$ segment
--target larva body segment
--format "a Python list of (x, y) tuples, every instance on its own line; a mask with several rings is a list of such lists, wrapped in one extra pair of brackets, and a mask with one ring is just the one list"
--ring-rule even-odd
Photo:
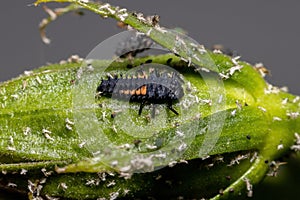
[(182, 87), (183, 81), (178, 75), (173, 72), (169, 73), (166, 72), (160, 73), (155, 70), (151, 71), (149, 75), (143, 73), (136, 76), (119, 77), (115, 76), (114, 77), (110, 77), (106, 80), (102, 80), (100, 84), (97, 88), (97, 93), (102, 96), (111, 97), (121, 100), (140, 103), (139, 115), (141, 114), (143, 107), (147, 104), (166, 104), (169, 109), (177, 115), (178, 115), (178, 112), (172, 108), (172, 105), (180, 100), (184, 96), (184, 92)]

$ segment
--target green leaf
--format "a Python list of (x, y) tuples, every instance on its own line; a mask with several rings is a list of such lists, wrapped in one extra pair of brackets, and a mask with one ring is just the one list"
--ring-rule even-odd
[[(277, 170), (276, 159), (289, 152), (296, 139), (294, 134), (299, 131), (299, 98), (284, 92), (266, 83), (257, 71), (249, 64), (221, 54), (217, 54), (206, 50), (188, 37), (148, 21), (140, 16), (109, 5), (77, 0), (39, 0), (36, 5), (43, 2), (68, 2), (72, 3), (64, 13), (74, 10), (80, 7), (88, 9), (104, 17), (111, 17), (124, 22), (148, 36), (162, 46), (179, 55), (167, 54), (114, 62), (109, 60), (95, 60), (92, 64), (94, 72), (85, 62), (46, 66), (0, 85), (0, 138), (0, 169), (6, 174), (4, 179), (0, 180), (1, 186), (17, 184), (17, 191), (26, 192), (29, 187), (29, 198), (33, 199), (40, 195), (78, 199), (105, 197), (113, 199), (117, 197), (145, 198), (151, 196), (158, 198), (176, 198), (180, 196), (188, 198), (231, 198), (239, 196), (252, 196), (252, 186), (260, 182), (269, 170)], [(117, 74), (131, 73), (127, 65), (138, 66), (151, 58), (153, 63), (168, 65), (176, 69), (183, 76), (185, 95), (179, 103), (174, 105), (176, 109), (180, 109), (180, 115), (165, 114), (165, 124), (158, 124), (163, 121), (158, 116), (152, 124), (146, 118), (137, 114), (138, 104), (128, 104), (105, 98), (95, 99), (94, 94), (101, 78), (105, 78), (106, 73)], [(122, 119), (122, 113), (114, 120), (110, 116), (119, 106), (127, 111)], [(156, 132), (152, 137), (148, 137), (146, 129), (138, 131), (136, 124)], [(119, 119), (132, 121), (125, 126), (115, 122)], [(197, 73), (203, 67), (211, 72)], [(158, 107), (162, 114), (165, 107)], [(105, 72), (101, 70), (109, 65)], [(146, 117), (150, 111), (144, 111)], [(220, 77), (226, 77), (222, 82)]]

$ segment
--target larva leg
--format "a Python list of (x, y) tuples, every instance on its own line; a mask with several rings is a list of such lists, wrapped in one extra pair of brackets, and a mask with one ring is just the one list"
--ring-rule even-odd
[(145, 107), (146, 102), (144, 101), (142, 102), (141, 102), (139, 110), (139, 113), (137, 114), (141, 115), (144, 105)]
[(171, 111), (177, 115), (179, 115), (177, 111), (172, 107), (172, 101), (171, 103), (169, 102), (167, 106), (167, 108), (171, 110)]

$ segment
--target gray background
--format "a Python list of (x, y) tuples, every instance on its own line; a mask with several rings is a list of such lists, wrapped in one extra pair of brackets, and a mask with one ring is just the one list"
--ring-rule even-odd
[[(267, 0), (263, 1), (256, 0), (246, 1), (231, 0), (223, 1), (210, 0), (204, 1), (183, 1), (175, 0), (169, 1), (155, 0), (149, 1), (129, 0), (115, 1), (109, 1), (115, 5), (125, 6), (130, 10), (140, 11), (148, 15), (157, 14), (161, 15), (161, 24), (171, 28), (176, 27), (181, 27), (187, 31), (191, 37), (208, 47), (214, 44), (219, 43), (240, 53), (243, 59), (253, 63), (262, 62), (271, 70), (272, 76), (269, 80), (277, 86), (288, 86), (293, 93), (300, 94), (299, 81), (298, 77), (300, 64), (299, 54), (300, 42), (300, 28), (299, 24), (300, 16), (300, 2), (296, 0), (278, 1)], [(83, 17), (70, 14), (50, 25), (48, 29), (48, 35), (52, 40), (51, 45), (47, 46), (41, 42), (38, 30), (38, 24), (42, 18), (46, 16), (41, 7), (27, 6), (35, 0), (11, 0), (1, 1), (0, 10), (0, 51), (1, 65), (0, 82), (16, 76), (26, 70), (38, 67), (49, 62), (57, 62), (68, 57), (72, 54), (78, 54), (83, 57), (97, 44), (112, 35), (121, 31), (116, 26), (114, 20), (104, 20), (89, 12)]]
[[(111, 4), (142, 12), (147, 15), (157, 14), (161, 15), (161, 25), (171, 28), (180, 27), (186, 30), (193, 39), (209, 47), (215, 44), (220, 44), (237, 51), (243, 59), (252, 63), (262, 62), (271, 70), (272, 76), (267, 79), (272, 83), (279, 86), (288, 86), (292, 93), (300, 94), (299, 77), (300, 58), (299, 54), (300, 42), (300, 28), (299, 24), (300, 16), (300, 1), (295, 0), (277, 1), (266, 0), (262, 1), (258, 0), (244, 1), (235, 0), (219, 1), (214, 0), (200, 1), (184, 1), (174, 0), (170, 1), (154, 0), (149, 1), (133, 0), (124, 0), (120, 1), (112, 0)], [(41, 7), (28, 6), (35, 0), (7, 0), (0, 3), (0, 60), (1, 66), (0, 81), (4, 81), (16, 76), (26, 70), (36, 68), (49, 62), (53, 63), (67, 58), (74, 53), (84, 57), (100, 42), (112, 35), (122, 31), (116, 27), (115, 21), (110, 19), (104, 20), (88, 11), (83, 18), (70, 13), (49, 26), (47, 31), (52, 41), (51, 45), (42, 44), (37, 27), (41, 19), (46, 16)], [(278, 187), (282, 192), (288, 189)], [(49, 7), (55, 7), (55, 3)], [(279, 196), (275, 192), (273, 196)]]

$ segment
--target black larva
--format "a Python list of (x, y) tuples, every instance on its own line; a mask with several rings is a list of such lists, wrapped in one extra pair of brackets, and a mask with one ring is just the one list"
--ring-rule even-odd
[(147, 104), (166, 104), (168, 109), (169, 109), (178, 116), (178, 112), (171, 106), (180, 100), (184, 96), (184, 92), (182, 87), (183, 81), (175, 72), (170, 73), (164, 72), (165, 73), (160, 73), (154, 70), (147, 75), (143, 72), (138, 74), (134, 76), (121, 77), (115, 76), (109, 76), (107, 80), (102, 80), (100, 84), (97, 88), (97, 95), (100, 96), (113, 97), (119, 100), (123, 100), (131, 102), (135, 102), (140, 103), (139, 115), (141, 115), (143, 107)]

